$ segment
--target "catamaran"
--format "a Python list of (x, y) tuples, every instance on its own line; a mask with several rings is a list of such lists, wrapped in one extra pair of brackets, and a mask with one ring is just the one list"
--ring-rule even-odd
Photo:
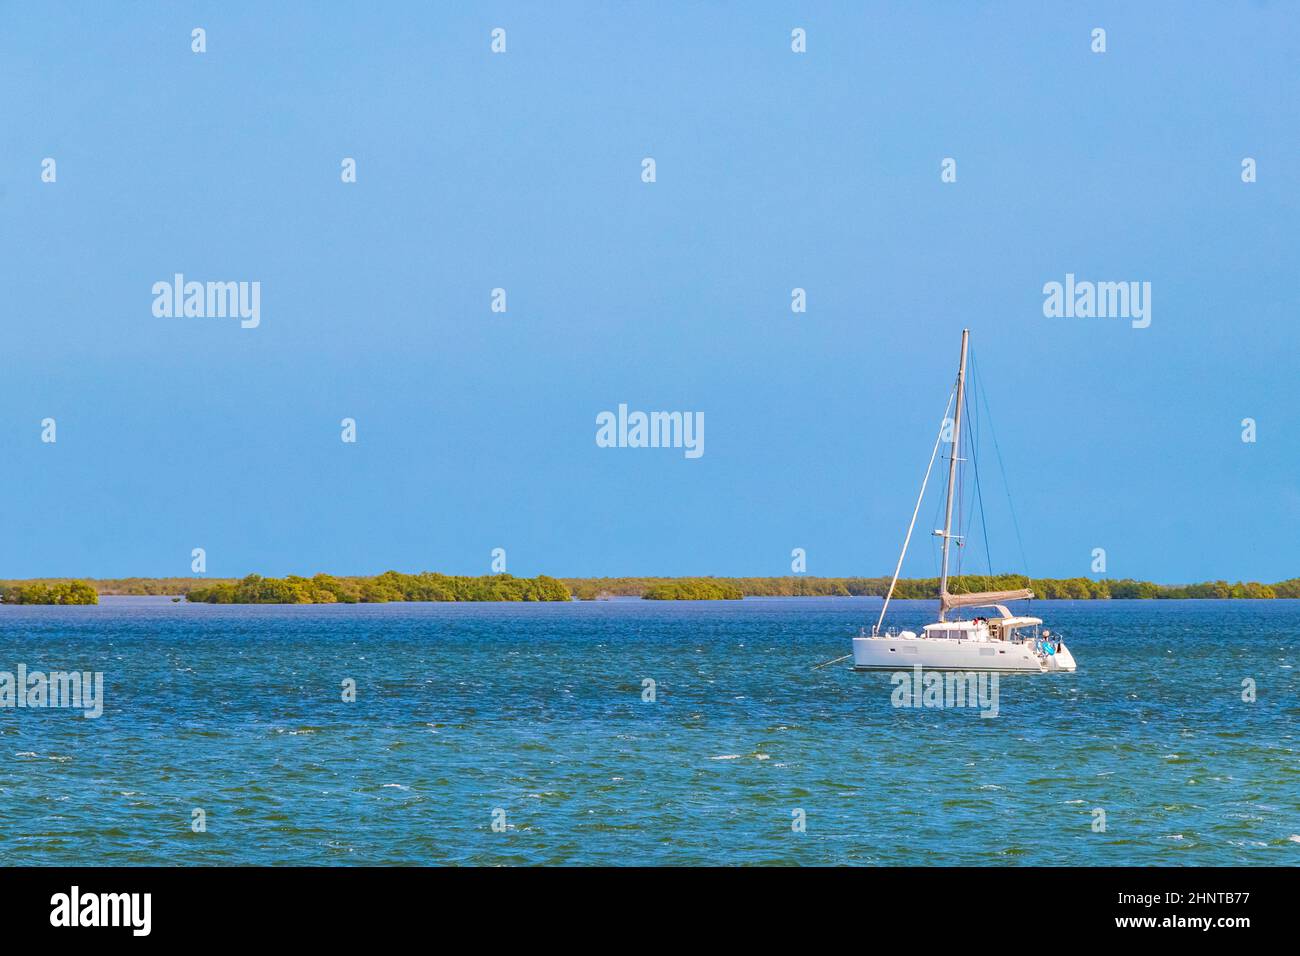
[[(951, 531), (961, 445), (961, 426), (965, 398), (969, 330), (963, 330), (951, 432), (944, 528), (933, 533), (941, 538), (942, 549), (938, 620), (923, 627), (920, 634), (907, 630), (881, 629), (908, 548), (933, 465), (948, 426), (947, 410), (926, 472), (894, 575), (878, 620), (870, 634), (864, 632), (853, 639), (854, 670), (904, 670), (920, 665), (923, 669), (1046, 673), (1076, 670), (1076, 661), (1060, 637), (1043, 628), (1041, 618), (1012, 614), (1006, 604), (1034, 597), (1031, 589), (954, 594), (949, 592), (950, 545), (961, 538)], [(949, 620), (949, 614), (964, 609), (986, 609), (993, 612), (966, 620)]]

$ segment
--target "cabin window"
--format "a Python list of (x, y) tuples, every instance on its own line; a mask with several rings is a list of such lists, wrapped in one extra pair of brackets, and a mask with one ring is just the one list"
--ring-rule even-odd
[(980, 656), (994, 656), (995, 652), (995, 649), (990, 647), (986, 648), (983, 647), (979, 649)]

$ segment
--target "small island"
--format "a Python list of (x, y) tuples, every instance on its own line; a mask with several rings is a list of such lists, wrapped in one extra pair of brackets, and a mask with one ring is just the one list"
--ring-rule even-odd
[(11, 583), (0, 586), (0, 602), (7, 604), (46, 605), (98, 605), (98, 593), (94, 586), (83, 580), (49, 582), (41, 581), (18, 583)]
[(338, 577), (322, 573), (309, 578), (292, 575), (280, 579), (251, 574), (238, 581), (226, 581), (192, 587), (187, 594), (189, 602), (218, 604), (309, 604), (415, 602), (555, 601), (570, 601), (570, 590), (556, 579), (541, 575), (535, 578), (519, 578), (506, 574), (473, 577), (424, 572), (413, 575), (389, 571), (375, 577)]
[(741, 600), (745, 594), (737, 584), (728, 581), (704, 578), (683, 578), (649, 585), (641, 596), (647, 600)]

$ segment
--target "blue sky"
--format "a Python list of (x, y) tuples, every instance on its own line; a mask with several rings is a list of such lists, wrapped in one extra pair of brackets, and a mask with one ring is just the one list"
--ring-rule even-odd
[[(0, 251), (5, 265), (0, 424), (0, 577), (188, 575), (192, 547), (206, 548), (210, 575), (437, 570), (484, 574), (498, 546), (515, 574), (785, 574), (799, 546), (813, 575), (887, 574), (892, 568), (954, 371), (960, 328), (970, 326), (1025, 545), (1026, 565), (1004, 510), (989, 508), (990, 551), (996, 569), (1050, 576), (1089, 575), (1093, 548), (1106, 548), (1109, 574), (1175, 582), (1219, 577), (1276, 580), (1300, 574), (1300, 391), (1297, 299), (1300, 14), (1289, 4), (364, 4), (6, 5), (0, 39)], [(155, 318), (151, 285), (180, 271), (190, 279), (260, 281), (262, 325), (248, 330), (228, 318)], [(705, 413), (707, 451), (597, 448), (595, 416), (619, 405)], [(1044, 318), (1042, 286), (1071, 272), (1081, 279), (1152, 282), (1151, 327), (1108, 318)], [(905, 574), (935, 573), (927, 503)], [(508, 313), (489, 311), (492, 288), (507, 289)], [(340, 442), (341, 418), (357, 419), (358, 442)], [(340, 182), (342, 157), (357, 159), (358, 182)], [(791, 288), (807, 289), (807, 313), (790, 312)], [(1241, 182), (1242, 157), (1258, 160), (1258, 182)], [(492, 28), (506, 29), (507, 53), (489, 52)], [(792, 28), (807, 29), (807, 53), (790, 52)], [(1090, 52), (1092, 28), (1107, 29), (1107, 53)], [(944, 157), (957, 159), (957, 183), (939, 182)], [(207, 29), (207, 53), (191, 53), (192, 28)], [(43, 418), (57, 419), (57, 443), (41, 442)], [(56, 158), (57, 182), (41, 182), (43, 158)], [(656, 160), (657, 182), (641, 182), (642, 158)], [(1244, 417), (1257, 420), (1258, 441), (1240, 440)], [(989, 505), (1001, 489), (980, 463)]]

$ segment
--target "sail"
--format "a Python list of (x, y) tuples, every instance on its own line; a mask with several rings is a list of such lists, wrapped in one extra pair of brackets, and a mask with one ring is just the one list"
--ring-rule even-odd
[(953, 608), (979, 606), (990, 606), (1016, 600), (1030, 599), (1034, 596), (1032, 590), (1028, 589), (981, 592), (961, 594), (951, 594), (945, 591), (941, 592), (940, 598), (941, 608), (945, 611)]

